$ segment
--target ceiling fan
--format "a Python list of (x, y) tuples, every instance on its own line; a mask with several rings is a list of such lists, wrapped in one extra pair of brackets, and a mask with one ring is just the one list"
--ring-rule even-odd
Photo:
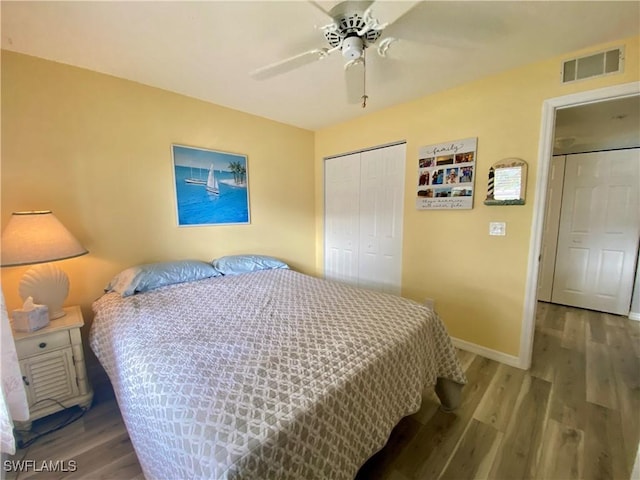
[(347, 96), (350, 103), (362, 102), (362, 108), (366, 107), (366, 49), (375, 45), (380, 56), (385, 57), (390, 46), (397, 38), (389, 36), (380, 39), (384, 30), (399, 19), (420, 2), (414, 1), (360, 1), (350, 0), (339, 3), (328, 11), (315, 1), (308, 2), (330, 18), (331, 22), (321, 28), (329, 46), (315, 48), (250, 72), (252, 77), (259, 80), (268, 79), (324, 58), (339, 51), (345, 59), (345, 75), (347, 83)]

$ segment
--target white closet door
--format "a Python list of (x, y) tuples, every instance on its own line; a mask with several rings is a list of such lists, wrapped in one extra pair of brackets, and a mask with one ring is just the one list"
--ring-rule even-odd
[(359, 286), (400, 295), (401, 281), (404, 173), (406, 145), (402, 144), (361, 153), (360, 220), (359, 251)]
[(547, 194), (540, 265), (540, 269), (538, 285), (538, 300), (547, 302), (551, 302), (553, 281), (556, 259), (556, 255), (561, 208), (564, 177), (565, 161), (565, 156), (561, 155), (552, 157)]
[(629, 311), (640, 228), (640, 149), (568, 155), (566, 160), (565, 179), (558, 243), (558, 250), (554, 280), (552, 302), (600, 311), (626, 315)]
[(358, 281), (359, 225), (360, 166), (360, 153), (325, 160), (325, 278), (357, 285)]
[(340, 281), (361, 287), (399, 294), (401, 286), (403, 202), (404, 192), (404, 173), (406, 158), (406, 145), (402, 144), (325, 160), (325, 278)]

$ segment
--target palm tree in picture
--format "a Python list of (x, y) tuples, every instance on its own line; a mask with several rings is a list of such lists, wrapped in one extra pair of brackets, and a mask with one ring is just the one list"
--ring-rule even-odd
[(237, 173), (238, 163), (236, 162), (230, 162), (228, 166), (228, 169), (233, 173), (234, 179), (234, 183), (237, 183)]
[(239, 180), (240, 185), (241, 184), (244, 184), (246, 180), (246, 168), (241, 164), (239, 164), (238, 173), (240, 182)]
[(234, 177), (234, 183), (237, 185), (244, 183), (244, 179), (246, 174), (246, 170), (244, 166), (239, 162), (230, 162), (228, 166), (229, 170), (233, 173)]

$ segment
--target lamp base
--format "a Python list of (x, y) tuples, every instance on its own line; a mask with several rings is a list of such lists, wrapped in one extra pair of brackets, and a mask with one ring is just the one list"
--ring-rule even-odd
[(52, 320), (66, 315), (62, 307), (69, 291), (69, 279), (65, 272), (51, 263), (34, 265), (27, 271), (21, 280), (19, 286), (19, 293), (24, 302), (30, 295), (33, 299), (34, 303), (48, 306), (49, 318)]

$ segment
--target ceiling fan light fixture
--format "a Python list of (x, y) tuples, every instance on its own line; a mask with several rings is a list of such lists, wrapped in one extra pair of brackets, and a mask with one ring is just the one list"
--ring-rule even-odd
[(344, 39), (342, 45), (342, 53), (343, 57), (349, 60), (354, 60), (362, 57), (363, 52), (364, 48), (364, 42), (360, 37), (356, 36), (351, 36)]

